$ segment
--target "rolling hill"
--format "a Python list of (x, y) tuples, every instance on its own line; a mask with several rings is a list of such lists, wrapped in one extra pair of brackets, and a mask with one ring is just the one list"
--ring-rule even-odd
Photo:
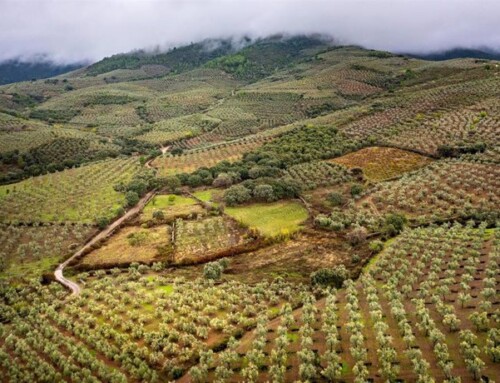
[(465, 382), (498, 380), (499, 337), (500, 103), (500, 62), (493, 60), (460, 57), (463, 52), (438, 61), (339, 44), (314, 36), (276, 36), (255, 40), (206, 40), (163, 52), (139, 51), (111, 56), (89, 66), (43, 80), (17, 82), (0, 88), (0, 381), (13, 382), (367, 382)]

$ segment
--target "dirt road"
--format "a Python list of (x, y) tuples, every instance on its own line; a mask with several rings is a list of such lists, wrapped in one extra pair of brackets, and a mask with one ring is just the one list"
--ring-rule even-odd
[(78, 258), (92, 246), (113, 233), (119, 226), (137, 213), (139, 213), (147, 203), (156, 193), (155, 191), (151, 191), (144, 196), (139, 202), (138, 204), (129, 210), (122, 216), (109, 225), (90, 239), (87, 243), (64, 262), (59, 265), (55, 271), (55, 279), (72, 291), (71, 297), (77, 295), (81, 292), (81, 287), (76, 283), (64, 277), (63, 272), (65, 267), (74, 260)]

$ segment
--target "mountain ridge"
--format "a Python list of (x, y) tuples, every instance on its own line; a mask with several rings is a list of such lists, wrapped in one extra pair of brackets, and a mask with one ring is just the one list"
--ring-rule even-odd
[(26, 81), (50, 78), (65, 73), (84, 67), (85, 63), (58, 64), (45, 60), (30, 62), (25, 62), (18, 59), (11, 59), (0, 63), (0, 85), (8, 84), (22, 81)]

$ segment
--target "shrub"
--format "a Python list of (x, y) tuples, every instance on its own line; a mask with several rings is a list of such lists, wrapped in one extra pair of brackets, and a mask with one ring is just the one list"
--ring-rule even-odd
[(276, 200), (276, 197), (272, 186), (266, 184), (262, 184), (255, 187), (253, 194), (256, 199), (261, 201), (270, 202)]
[(383, 250), (384, 246), (383, 242), (379, 240), (374, 240), (376, 241), (372, 241), (369, 245), (369, 249), (373, 252), (377, 253)]
[(485, 151), (486, 145), (482, 142), (478, 142), (468, 145), (450, 146), (452, 145), (442, 145), (437, 148), (437, 152), (440, 157), (457, 157), (464, 154), (470, 154), (481, 153)]
[(227, 269), (227, 268), (229, 265), (229, 260), (226, 258), (220, 258), (222, 259), (218, 260), (219, 265), (221, 266), (223, 270)]
[(247, 188), (242, 185), (234, 185), (229, 188), (224, 194), (224, 200), (227, 205), (232, 206), (246, 202), (251, 199), (251, 193)]
[(227, 268), (229, 264), (229, 260), (226, 258), (221, 258), (220, 260), (208, 263), (204, 266), (203, 273), (203, 275), (205, 279), (214, 280), (219, 280), (222, 275), (223, 271)]
[(159, 180), (159, 184), (164, 187), (167, 191), (171, 193), (175, 193), (181, 186), (181, 182), (179, 178), (176, 176), (171, 176), (167, 177), (161, 178)]
[(140, 200), (139, 196), (136, 192), (132, 191), (128, 191), (126, 194), (126, 200), (127, 206), (131, 207), (136, 205), (139, 201)]
[(221, 188), (225, 188), (231, 186), (233, 183), (233, 177), (227, 173), (222, 172), (214, 180), (212, 184), (214, 187)]
[(162, 220), (164, 219), (164, 215), (163, 211), (159, 210), (155, 210), (152, 215), (153, 219), (158, 220)]
[(181, 155), (183, 153), (183, 149), (178, 147), (177, 147), (173, 149), (172, 149), (170, 153), (174, 156), (179, 155)]
[(357, 196), (361, 194), (363, 190), (363, 186), (359, 184), (354, 184), (353, 186), (352, 184), (350, 191), (352, 196)]
[(154, 262), (151, 268), (153, 271), (158, 272), (163, 270), (165, 266), (165, 264), (161, 262)]
[(344, 265), (340, 265), (333, 268), (329, 268), (321, 269), (311, 274), (311, 283), (314, 285), (328, 285), (333, 286), (337, 288), (341, 288), (344, 281), (349, 278), (349, 272)]
[(354, 246), (362, 243), (366, 241), (367, 236), (368, 232), (366, 228), (362, 226), (357, 226), (346, 235), (347, 238), (350, 244)]
[(187, 185), (191, 187), (197, 187), (202, 185), (203, 183), (203, 179), (198, 175), (190, 175), (187, 179)]
[(148, 232), (146, 231), (141, 231), (133, 233), (127, 235), (127, 240), (130, 246), (137, 246), (141, 245), (147, 241), (148, 236)]
[(403, 229), (405, 225), (407, 222), (407, 220), (405, 216), (400, 214), (388, 214), (385, 218), (385, 224), (384, 222), (383, 232), (391, 236), (399, 234)]
[(343, 205), (344, 201), (344, 198), (342, 194), (337, 192), (333, 192), (329, 194), (327, 198), (330, 203), (334, 206), (339, 206)]
[(120, 206), (120, 208), (119, 206), (116, 210), (116, 215), (118, 216), (122, 216), (125, 212), (124, 208)]
[(109, 219), (106, 217), (101, 217), (97, 219), (97, 226), (101, 229), (102, 229), (106, 228), (109, 223)]

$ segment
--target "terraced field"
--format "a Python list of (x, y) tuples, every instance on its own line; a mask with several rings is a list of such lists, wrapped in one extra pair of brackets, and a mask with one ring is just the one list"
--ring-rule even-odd
[[(363, 274), (358, 282), (348, 281), (344, 289), (329, 291), (324, 299), (317, 300), (313, 294), (303, 294), (303, 308), (295, 312), (285, 304), (278, 319), (260, 322), (251, 335), (245, 337), (231, 349), (208, 361), (202, 360), (198, 366), (190, 370), (191, 380), (200, 375), (213, 382), (222, 374), (233, 379), (257, 382), (272, 380), (279, 381), (312, 380), (321, 381), (371, 379), (403, 379), (407, 380), (428, 379), (444, 380), (458, 377), (472, 381), (482, 375), (493, 378), (498, 374), (492, 347), (498, 329), (488, 329), (489, 317), (495, 317), (493, 306), (497, 300), (492, 292), (499, 283), (493, 276), (498, 274), (498, 250), (488, 249), (495, 240), (483, 230), (455, 228), (424, 229), (408, 232), (389, 246)], [(440, 258), (427, 255), (431, 249), (440, 253)], [(457, 254), (452, 251), (456, 245), (463, 251)], [(410, 268), (414, 271), (409, 279), (405, 271)]]
[(32, 226), (22, 225), (14, 225), (0, 224), (0, 231), (0, 277), (7, 278), (39, 277), (40, 273), (49, 272), (63, 257), (69, 255), (77, 247), (83, 244), (91, 235), (95, 233), (95, 229), (89, 226), (79, 224), (75, 225), (41, 225), (37, 224)]
[[(183, 381), (202, 379), (212, 381), (221, 378), (258, 382), (272, 379), (280, 381), (316, 379), (320, 381), (335, 379), (415, 379), (419, 376), (428, 379), (449, 379), (457, 376), (471, 380), (482, 375), (493, 379), (496, 375), (494, 345), (497, 329), (489, 327), (497, 300), (494, 292), (498, 285), (498, 231), (447, 225), (442, 227), (407, 231), (398, 239), (389, 244), (357, 281), (348, 280), (342, 290), (327, 290), (318, 296), (303, 286), (294, 286), (278, 280), (272, 283), (262, 282), (254, 286), (231, 281), (216, 285), (200, 281), (172, 280), (145, 267), (130, 268), (128, 273), (92, 278), (82, 275), (86, 282), (86, 293), (65, 305), (57, 305), (64, 294), (56, 288), (42, 287), (25, 298), (37, 308), (37, 312), (18, 319), (7, 327), (9, 334), (2, 336), (1, 350), (2, 360), (12, 354), (11, 363), (0, 363), (1, 371), (10, 379), (40, 379), (42, 370), (33, 370), (25, 363), (29, 360), (43, 367), (43, 375), (54, 379), (61, 370), (61, 363), (79, 379), (79, 364), (88, 365), (88, 374), (97, 378), (119, 380), (141, 379), (148, 381), (174, 377)], [(36, 299), (51, 299), (52, 305), (37, 306)], [(107, 364), (113, 355), (121, 355), (117, 362)], [(66, 356), (64, 349), (80, 350)], [(255, 326), (254, 330), (243, 335), (241, 331)], [(221, 352), (216, 346), (222, 342), (226, 346)], [(410, 277), (405, 272), (409, 267), (414, 271)], [(41, 357), (50, 348), (50, 357)], [(439, 257), (430, 256), (430, 251), (438, 253)], [(168, 368), (162, 363), (168, 357)]]
[(64, 138), (85, 139), (92, 139), (92, 136), (87, 133), (72, 129), (61, 127), (56, 127), (52, 128), (45, 126), (41, 126), (34, 130), (25, 130), (12, 133), (12, 132), (0, 134), (0, 151), (1, 153), (14, 151), (15, 150), (22, 152), (28, 151), (30, 149), (49, 144), (56, 139)]
[(175, 247), (174, 262), (179, 264), (196, 263), (209, 260), (226, 251), (230, 254), (232, 248), (234, 248), (246, 242), (244, 235), (244, 231), (232, 222), (222, 217), (215, 217), (190, 221), (179, 219), (175, 220)]
[(117, 210), (125, 204), (125, 195), (115, 191), (113, 187), (120, 182), (128, 182), (139, 169), (138, 159), (132, 157), (127, 159), (116, 159), (104, 161), (52, 174), (32, 178), (13, 185), (0, 186), (0, 204), (1, 210), (0, 221), (4, 223), (13, 222), (70, 222), (93, 223), (102, 217), (112, 218), (117, 214)]
[(197, 149), (185, 152), (180, 155), (174, 156), (169, 154), (156, 158), (152, 165), (159, 169), (159, 174), (165, 176), (183, 172), (188, 173), (193, 171), (201, 167), (210, 167), (222, 161), (235, 161), (241, 159), (244, 153), (248, 152), (264, 144), (265, 139), (257, 137), (250, 140), (239, 140), (226, 143), (222, 143), (214, 146), (202, 149)]
[(407, 212), (411, 216), (417, 216), (423, 219), (434, 217), (450, 219), (471, 215), (485, 213), (498, 214), (500, 204), (499, 185), (500, 169), (492, 166), (451, 161), (443, 163), (432, 165), (394, 182), (375, 189), (370, 197), (374, 203), (378, 211), (391, 210)]

